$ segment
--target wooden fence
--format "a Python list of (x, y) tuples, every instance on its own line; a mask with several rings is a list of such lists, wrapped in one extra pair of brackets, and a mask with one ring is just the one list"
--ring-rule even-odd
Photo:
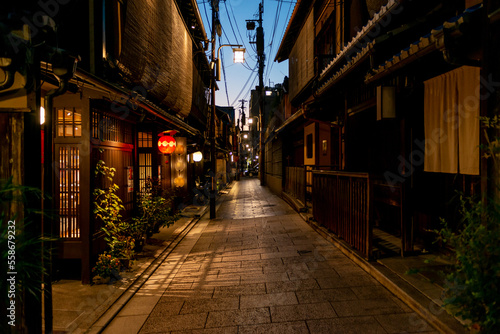
[(367, 259), (371, 258), (372, 251), (371, 198), (370, 178), (368, 173), (360, 173), (329, 171), (313, 171), (313, 194), (312, 198), (314, 219), (337, 235), (362, 254)]

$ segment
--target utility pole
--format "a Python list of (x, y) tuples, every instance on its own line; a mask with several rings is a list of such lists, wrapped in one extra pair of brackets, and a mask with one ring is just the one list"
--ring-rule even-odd
[(261, 186), (265, 186), (265, 158), (264, 135), (264, 84), (263, 75), (265, 58), (264, 49), (264, 33), (262, 25), (263, 4), (263, 0), (259, 5), (259, 27), (257, 27), (257, 34), (256, 39), (259, 69), (259, 103), (260, 107), (259, 114), (260, 136), (260, 151), (259, 160), (260, 182)]
[(243, 136), (242, 132), (244, 131), (244, 126), (246, 122), (244, 105), (246, 101), (246, 100), (243, 99), (238, 102), (241, 102), (241, 110), (240, 114), (241, 122), (241, 130), (239, 136), (239, 154), (238, 173), (244, 174), (243, 173), (243, 162), (242, 164), (243, 153), (242, 142)]
[(212, 44), (211, 55), (211, 64), (212, 68), (211, 83), (211, 110), (210, 129), (211, 147), (210, 151), (211, 173), (210, 205), (210, 219), (216, 219), (216, 167), (215, 126), (216, 109), (215, 102), (215, 95), (216, 77), (215, 73), (216, 69), (215, 63), (216, 47), (216, 28), (219, 5), (219, 0), (212, 0), (212, 23), (211, 40)]
[(244, 108), (246, 100), (243, 99), (238, 102), (241, 102), (242, 106), (241, 107), (242, 112), (244, 113)]
[(261, 186), (265, 186), (265, 158), (264, 135), (264, 90), (265, 92), (263, 76), (265, 56), (264, 51), (264, 33), (262, 25), (263, 4), (263, 0), (259, 5), (259, 20), (247, 20), (247, 30), (254, 30), (256, 21), (259, 25), (256, 30), (256, 41), (251, 43), (257, 43), (257, 50), (259, 70), (259, 84), (258, 88), (259, 100), (259, 130), (260, 134), (259, 139), (260, 154), (259, 155), (259, 164), (260, 182)]
[(245, 109), (245, 104), (246, 100), (243, 99), (238, 102), (241, 102), (241, 113), (242, 125), (242, 129), (243, 127), (244, 126), (246, 122)]

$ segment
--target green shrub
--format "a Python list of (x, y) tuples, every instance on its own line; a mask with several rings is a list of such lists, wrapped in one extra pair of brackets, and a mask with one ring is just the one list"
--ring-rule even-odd
[(96, 178), (102, 177), (104, 184), (109, 183), (109, 185), (103, 187), (103, 189), (95, 188), (93, 194), (95, 198), (94, 203), (94, 215), (103, 222), (103, 231), (111, 233), (119, 228), (118, 226), (122, 217), (123, 216), (119, 213), (125, 209), (120, 198), (116, 193), (120, 187), (113, 182), (113, 181), (116, 170), (114, 168), (106, 166), (104, 161), (100, 160), (97, 164), (95, 172)]
[(143, 228), (146, 235), (151, 235), (161, 227), (168, 227), (177, 221), (180, 216), (172, 210), (173, 202), (173, 197), (169, 194), (165, 194), (158, 181), (150, 178), (146, 179), (146, 186), (143, 192), (139, 194), (138, 204), (139, 212), (139, 216), (135, 218), (139, 223), (139, 221), (143, 223)]
[(104, 225), (100, 228), (105, 234), (104, 238), (106, 242), (111, 255), (118, 258), (132, 259), (134, 255), (134, 244), (135, 240), (131, 237), (132, 231), (131, 223), (122, 220), (121, 211), (125, 210), (121, 199), (116, 193), (120, 187), (114, 183), (115, 168), (106, 166), (105, 162), (101, 160), (97, 163), (95, 174), (96, 178), (102, 177), (103, 188), (96, 188), (93, 193), (95, 198), (94, 203), (94, 214), (96, 218), (101, 220)]
[[(12, 177), (8, 179), (0, 179), (0, 252), (1, 262), (0, 269), (3, 277), (0, 281), (0, 290), (2, 297), (0, 305), (4, 311), (10, 304), (10, 289), (15, 288), (14, 296), (17, 301), (18, 311), (23, 311), (25, 298), (29, 295), (39, 297), (43, 288), (42, 276), (47, 273), (42, 263), (50, 258), (50, 252), (49, 245), (54, 239), (32, 233), (36, 221), (30, 221), (31, 216), (42, 215), (40, 211), (30, 208), (30, 204), (43, 198), (41, 191), (36, 188), (15, 184)], [(0, 332), (10, 332), (11, 328), (8, 324), (10, 317), (4, 318), (0, 327)], [(8, 272), (16, 272), (14, 286), (6, 279), (13, 277)], [(19, 326), (18, 330), (22, 331), (23, 323), (20, 319), (16, 322)], [(46, 213), (42, 214), (47, 217)]]
[(453, 251), (454, 264), (452, 272), (448, 274), (445, 284), (445, 296), (444, 305), (449, 312), (465, 320), (469, 320), (471, 325), (477, 325), (483, 333), (500, 333), (500, 219), (500, 205), (494, 201), (489, 201), (487, 205), (479, 201), (461, 196), (461, 206), (460, 211), (463, 217), (463, 221), (458, 231), (454, 231), (448, 227), (444, 221), (445, 227), (438, 231), (440, 241), (445, 245), (449, 246)]

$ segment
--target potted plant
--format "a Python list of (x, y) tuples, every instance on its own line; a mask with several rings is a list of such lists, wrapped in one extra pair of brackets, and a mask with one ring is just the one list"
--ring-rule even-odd
[(130, 263), (133, 258), (135, 253), (134, 250), (134, 239), (130, 236), (123, 234), (119, 234), (121, 235), (116, 235), (112, 236), (109, 244), (110, 250), (110, 254), (114, 257), (119, 259), (121, 263), (123, 268), (127, 269), (130, 268)]
[(92, 270), (93, 276), (94, 274), (93, 280), (94, 284), (103, 284), (108, 283), (111, 277), (113, 276), (117, 277), (118, 273), (120, 269), (120, 261), (116, 258), (109, 254), (104, 253), (99, 255), (98, 260)]
[(145, 242), (146, 224), (148, 223), (141, 218), (139, 217), (133, 217), (131, 222), (130, 225), (130, 234), (131, 236), (134, 240), (134, 249), (133, 249), (135, 253), (142, 251)]

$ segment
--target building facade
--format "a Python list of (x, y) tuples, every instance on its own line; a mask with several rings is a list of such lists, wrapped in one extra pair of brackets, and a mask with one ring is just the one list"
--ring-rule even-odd
[[(315, 219), (338, 235), (369, 259), (382, 253), (404, 255), (432, 249), (434, 238), (430, 231), (440, 227), (440, 217), (456, 224), (459, 220), (457, 206), (457, 191), (469, 195), (479, 195), (487, 190), (488, 162), (480, 158), (481, 131), (480, 116), (491, 116), (494, 102), (486, 87), (492, 68), (487, 40), (478, 36), (495, 36), (497, 27), (489, 17), (497, 7), (477, 1), (375, 1), (348, 1), (298, 1), (276, 57), (276, 61), (289, 60), (289, 99), (293, 113), (278, 130), (278, 134), (293, 144), (284, 153), (287, 189), (304, 202), (311, 202)], [(394, 235), (399, 241), (386, 249), (376, 241)], [(291, 190), (302, 182), (304, 190)]]
[[(207, 99), (211, 75), (205, 52), (208, 42), (196, 1), (166, 1), (156, 4), (143, 0), (106, 1), (56, 2), (51, 6), (41, 2), (22, 7), (18, 4), (2, 4), (2, 58), (0, 74), (0, 115), (7, 145), (2, 145), (2, 179), (13, 177), (15, 183), (42, 188), (53, 200), (44, 202), (44, 210), (53, 210), (58, 216), (36, 233), (48, 232), (58, 239), (54, 257), (63, 274), (66, 261), (79, 261), (82, 283), (89, 283), (95, 258), (105, 248), (100, 223), (93, 216), (93, 189), (101, 185), (95, 175), (95, 167), (99, 160), (116, 169), (114, 181), (119, 187), (118, 194), (125, 206), (124, 219), (130, 218), (135, 211), (138, 194), (143, 190), (148, 179), (157, 180), (163, 189), (179, 197), (178, 205), (194, 194), (194, 180), (204, 169), (189, 159), (190, 154), (207, 146)], [(177, 131), (178, 150), (168, 155), (158, 152), (158, 139), (166, 131)]]

